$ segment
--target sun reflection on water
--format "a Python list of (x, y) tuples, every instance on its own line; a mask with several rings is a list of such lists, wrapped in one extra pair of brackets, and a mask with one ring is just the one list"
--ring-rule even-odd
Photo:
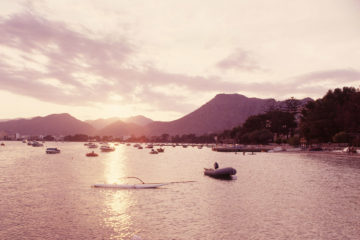
[[(105, 205), (108, 207), (105, 210), (108, 217), (104, 219), (107, 226), (110, 226), (113, 230), (115, 234), (111, 237), (115, 239), (121, 238), (120, 239), (129, 237), (131, 236), (130, 229), (132, 225), (132, 218), (130, 214), (130, 208), (134, 203), (134, 199), (132, 196), (131, 191), (127, 190), (109, 190), (110, 191), (106, 191), (107, 196)], [(107, 155), (105, 159), (106, 163), (105, 165), (104, 178), (107, 183), (118, 183), (121, 181), (121, 177), (126, 176), (126, 165), (125, 163), (127, 159), (125, 154), (123, 146), (118, 146), (114, 152), (106, 153)]]

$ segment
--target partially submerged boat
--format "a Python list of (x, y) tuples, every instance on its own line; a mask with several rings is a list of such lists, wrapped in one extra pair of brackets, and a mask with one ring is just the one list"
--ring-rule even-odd
[(204, 168), (204, 175), (218, 179), (224, 179), (229, 180), (233, 179), (233, 175), (237, 174), (236, 173), (236, 169), (235, 169), (231, 167), (226, 167), (228, 168), (212, 169)]
[(92, 185), (92, 187), (99, 188), (106, 188), (125, 189), (140, 189), (157, 188), (166, 185), (171, 184), (169, 183), (146, 183), (139, 178), (135, 177), (124, 177), (123, 179), (127, 178), (131, 178), (139, 180), (142, 183), (133, 184), (119, 183), (111, 183), (113, 184), (105, 183), (101, 183)]
[(107, 184), (103, 183), (105, 184), (94, 184), (93, 187), (98, 188), (109, 188), (126, 189), (140, 189), (153, 188), (157, 188), (169, 184), (167, 183), (149, 183), (131, 184)]

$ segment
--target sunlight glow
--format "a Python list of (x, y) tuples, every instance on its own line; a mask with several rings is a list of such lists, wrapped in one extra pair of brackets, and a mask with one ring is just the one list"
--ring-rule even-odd
[[(134, 204), (134, 200), (130, 192), (125, 190), (115, 190), (110, 192), (110, 194), (107, 199), (106, 205), (109, 207), (104, 211), (108, 211), (107, 214), (109, 217), (104, 219), (105, 223), (109, 226), (115, 230), (113, 231), (120, 235), (113, 238), (124, 238), (128, 237), (129, 231), (125, 231), (131, 227), (132, 223), (131, 215), (129, 213), (129, 208)], [(119, 183), (121, 179), (126, 173), (124, 161), (125, 159), (124, 146), (117, 146), (115, 152), (106, 153), (107, 155), (104, 161), (107, 161), (106, 168), (104, 174), (105, 179), (106, 183)]]

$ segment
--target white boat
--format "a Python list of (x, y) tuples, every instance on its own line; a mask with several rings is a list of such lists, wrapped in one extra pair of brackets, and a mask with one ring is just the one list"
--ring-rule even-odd
[(98, 146), (98, 145), (94, 143), (90, 143), (86, 146), (88, 146), (88, 148), (97, 148)]
[(115, 151), (115, 148), (108, 145), (102, 145), (100, 148), (101, 151), (104, 152), (108, 152)]
[(47, 148), (46, 151), (47, 154), (53, 154), (60, 153), (60, 149), (56, 148)]
[(274, 147), (276, 148), (272, 149), (274, 152), (280, 152), (285, 150), (280, 146), (278, 147)]
[(126, 189), (138, 189), (157, 188), (166, 185), (171, 184), (169, 183), (146, 183), (139, 178), (135, 177), (125, 177), (121, 179), (130, 179), (130, 178), (139, 180), (141, 183), (134, 184), (120, 183), (114, 183), (110, 184), (106, 183), (101, 183), (92, 185), (92, 187), (99, 188), (107, 188)]
[(108, 188), (125, 189), (140, 189), (153, 188), (157, 188), (169, 184), (167, 183), (156, 183), (132, 184), (108, 184), (102, 183), (104, 184), (95, 184), (91, 187), (100, 188)]

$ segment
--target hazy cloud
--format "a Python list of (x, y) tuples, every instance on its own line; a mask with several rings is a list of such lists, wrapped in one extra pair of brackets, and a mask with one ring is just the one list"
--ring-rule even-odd
[[(316, 95), (326, 92), (329, 87), (320, 83), (359, 85), (360, 72), (353, 69), (342, 69), (313, 72), (285, 80), (280, 83), (264, 83), (264, 79), (259, 79), (259, 82), (245, 83), (240, 80), (231, 82), (225, 81), (217, 76), (210, 77), (194, 76), (166, 72), (135, 60), (137, 52), (141, 50), (136, 46), (132, 45), (126, 37), (122, 39), (114, 41), (104, 38), (86, 30), (79, 32), (62, 22), (52, 21), (30, 12), (24, 12), (5, 18), (0, 18), (0, 79), (1, 89), (49, 102), (68, 105), (90, 105), (94, 103), (146, 103), (161, 111), (170, 111), (187, 112), (200, 104), (187, 102), (190, 93), (194, 96), (201, 93), (238, 92), (250, 92), (275, 97), (290, 94)], [(217, 67), (224, 70), (231, 69), (240, 70), (249, 72), (262, 70), (249, 52), (239, 49), (218, 63)], [(312, 85), (315, 83), (319, 84), (315, 89)]]
[(360, 84), (360, 71), (359, 71), (352, 69), (337, 69), (333, 70), (330, 70), (314, 72), (309, 73), (302, 76), (296, 77), (296, 81), (300, 84), (311, 83), (315, 81), (329, 81), (334, 83), (349, 84), (357, 83)]
[[(136, 53), (137, 49), (125, 40), (112, 42), (107, 39), (95, 38), (90, 34), (76, 32), (62, 22), (51, 21), (28, 12), (23, 13), (0, 19), (0, 47), (4, 48), (9, 53), (3, 53), (0, 62), (0, 80), (2, 89), (43, 100), (62, 104), (85, 105), (97, 102), (109, 101), (109, 95), (114, 92), (119, 95), (129, 103), (139, 101), (149, 102), (163, 109), (188, 109), (192, 106), (181, 101), (181, 96), (172, 97), (167, 94), (151, 90), (156, 86), (170, 86), (175, 85), (190, 91), (227, 91), (236, 89), (236, 84), (222, 81), (217, 78), (208, 78), (163, 72), (152, 67), (136, 66), (131, 59)], [(10, 59), (16, 54), (16, 59)], [(136, 99), (132, 96), (136, 94)]]
[(260, 70), (260, 67), (259, 67), (257, 62), (255, 61), (250, 53), (241, 49), (237, 49), (234, 53), (230, 54), (229, 56), (217, 63), (217, 67), (221, 69), (227, 70), (231, 69), (238, 70), (247, 71), (251, 71)]

